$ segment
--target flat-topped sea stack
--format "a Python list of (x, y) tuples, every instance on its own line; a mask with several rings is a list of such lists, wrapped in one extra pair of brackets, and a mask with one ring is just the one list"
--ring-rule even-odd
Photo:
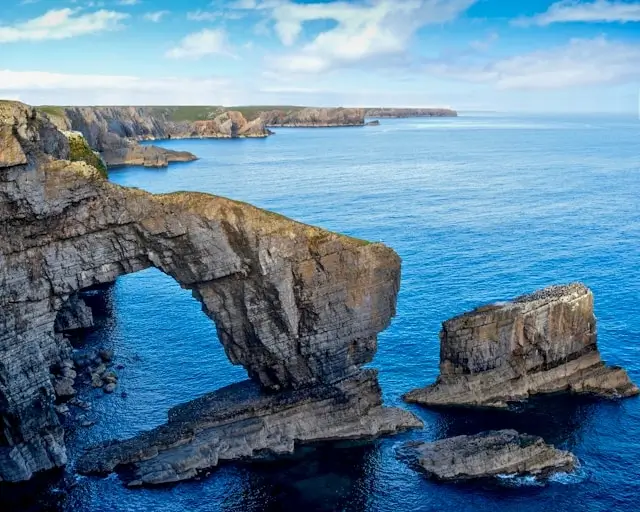
[(544, 478), (559, 472), (572, 472), (578, 464), (577, 458), (569, 452), (557, 449), (547, 444), (540, 437), (519, 433), (513, 430), (486, 431), (475, 435), (463, 435), (432, 442), (408, 442), (400, 449), (400, 453), (411, 465), (415, 466), (429, 478), (442, 481), (454, 481), (503, 476), (532, 476)]
[(606, 366), (601, 359), (596, 343), (597, 333), (592, 292), (581, 283), (562, 286), (553, 286), (529, 295), (522, 296), (510, 302), (488, 305), (444, 322), (440, 337), (440, 375), (433, 385), (409, 392), (403, 397), (406, 401), (431, 406), (463, 406), (505, 408), (512, 402), (524, 401), (531, 395), (565, 392), (613, 398), (637, 395), (639, 391), (622, 368)]
[[(161, 463), (168, 477), (146, 477), (150, 481), (184, 478), (207, 465), (184, 462), (195, 450), (212, 448), (208, 462), (249, 455), (249, 448), (223, 450), (213, 439), (233, 445), (245, 442), (255, 451), (279, 453), (297, 442), (372, 437), (421, 424), (407, 411), (383, 408), (375, 373), (360, 369), (376, 354), (378, 333), (387, 327), (394, 315), (400, 279), (400, 258), (388, 247), (325, 231), (237, 201), (199, 193), (152, 194), (115, 185), (86, 161), (71, 162), (69, 139), (37, 110), (17, 102), (0, 102), (0, 381), (0, 481), (18, 481), (67, 462), (64, 433), (54, 407), (56, 396), (52, 368), (66, 368), (72, 348), (59, 329), (82, 318), (68, 311), (78, 307), (77, 293), (114, 281), (119, 276), (154, 266), (172, 277), (200, 301), (204, 312), (215, 322), (221, 343), (232, 363), (243, 365), (253, 383), (243, 384), (248, 394), (225, 391), (174, 412), (168, 426), (159, 435), (149, 434), (149, 449), (138, 460), (156, 457), (150, 452), (178, 448), (166, 442), (169, 437), (182, 445), (179, 451), (163, 455)], [(221, 433), (218, 428), (232, 420), (238, 425)]]

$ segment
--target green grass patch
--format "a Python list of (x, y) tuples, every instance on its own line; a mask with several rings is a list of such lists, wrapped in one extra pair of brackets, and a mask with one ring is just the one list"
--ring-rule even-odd
[(50, 116), (63, 117), (65, 116), (65, 111), (63, 107), (55, 106), (39, 106), (41, 107), (36, 107), (36, 110), (46, 114)]
[(83, 161), (98, 170), (102, 177), (106, 179), (108, 178), (108, 171), (106, 166), (102, 159), (90, 148), (86, 140), (81, 135), (72, 134), (68, 136), (70, 148), (70, 154), (69, 159), (74, 162), (79, 161)]

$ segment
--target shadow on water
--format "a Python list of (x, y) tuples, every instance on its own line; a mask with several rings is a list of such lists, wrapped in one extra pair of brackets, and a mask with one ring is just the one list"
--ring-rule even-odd
[(274, 512), (284, 510), (332, 511), (341, 510), (367, 510), (366, 497), (368, 493), (362, 490), (373, 485), (375, 458), (378, 450), (374, 443), (330, 443), (297, 449), (294, 456), (261, 462), (255, 462), (234, 466), (244, 473), (242, 480), (245, 492), (235, 493), (229, 496), (219, 509), (226, 512), (245, 511), (259, 511)]
[(434, 428), (435, 439), (464, 435), (469, 435), (488, 430), (514, 429), (521, 433), (526, 433), (540, 436), (547, 442), (568, 449), (580, 444), (582, 432), (588, 429), (588, 425), (600, 401), (591, 398), (572, 395), (551, 395), (543, 397), (534, 397), (525, 403), (515, 405), (508, 410), (439, 409), (436, 413), (437, 417)]

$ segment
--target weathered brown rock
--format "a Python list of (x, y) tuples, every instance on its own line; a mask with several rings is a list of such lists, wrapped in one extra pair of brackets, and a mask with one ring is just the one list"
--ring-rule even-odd
[(383, 407), (375, 370), (367, 370), (330, 385), (323, 385), (273, 394), (264, 392), (255, 382), (247, 381), (232, 385), (170, 410), (167, 424), (125, 441), (112, 441), (91, 449), (78, 461), (77, 469), (82, 474), (105, 474), (126, 466), (128, 470), (125, 476), (130, 486), (164, 484), (192, 478), (224, 461), (288, 454), (292, 453), (298, 444), (326, 441), (372, 438), (406, 429), (422, 426), (421, 422), (406, 410)]
[(600, 357), (596, 343), (597, 334), (592, 292), (582, 284), (572, 284), (565, 286), (554, 286), (506, 303), (485, 306), (445, 322), (440, 335), (440, 375), (434, 385), (412, 391), (404, 396), (405, 401), (434, 406), (455, 406), (507, 407), (510, 402), (525, 400), (529, 395), (562, 392), (586, 394), (604, 397), (624, 397), (638, 395), (639, 391), (622, 368), (607, 367)]
[(557, 449), (547, 444), (540, 437), (519, 433), (513, 430), (501, 430), (485, 432), (470, 436), (463, 435), (434, 442), (411, 442), (404, 445), (400, 451), (401, 455), (415, 465), (430, 478), (445, 481), (484, 478), (506, 475), (533, 476), (546, 477), (558, 472), (571, 472), (578, 464), (577, 458), (569, 452)]
[(53, 407), (54, 395), (49, 369), (68, 356), (68, 346), (54, 332), (55, 319), (70, 297), (82, 290), (114, 281), (118, 276), (150, 267), (158, 267), (191, 291), (216, 324), (220, 340), (232, 363), (244, 365), (251, 379), (272, 391), (330, 385), (358, 375), (361, 365), (371, 361), (376, 351), (376, 334), (385, 328), (394, 314), (400, 275), (400, 259), (391, 249), (305, 225), (243, 203), (199, 193), (152, 194), (111, 184), (87, 163), (60, 160), (68, 155), (68, 140), (44, 118), (25, 105), (12, 104), (13, 115), (5, 118), (29, 163), (0, 168), (0, 384), (0, 480), (28, 480), (33, 472), (66, 464), (66, 454), (62, 430)]

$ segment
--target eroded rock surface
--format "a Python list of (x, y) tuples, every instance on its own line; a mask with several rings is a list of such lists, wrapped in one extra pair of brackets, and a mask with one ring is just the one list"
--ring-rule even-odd
[(469, 436), (464, 435), (433, 442), (411, 442), (404, 445), (400, 451), (402, 458), (406, 458), (411, 464), (416, 466), (430, 478), (446, 481), (494, 477), (500, 475), (527, 475), (545, 477), (558, 472), (571, 472), (578, 464), (577, 458), (569, 452), (557, 449), (547, 444), (540, 437), (519, 433), (514, 430), (501, 430), (485, 432)]
[[(12, 151), (3, 152), (0, 161), (0, 394), (0, 480), (25, 480), (34, 472), (66, 464), (65, 438), (53, 406), (55, 397), (50, 370), (68, 356), (69, 347), (54, 330), (55, 318), (70, 298), (79, 291), (114, 281), (118, 276), (154, 266), (176, 279), (202, 303), (203, 311), (215, 321), (220, 340), (230, 360), (245, 367), (251, 379), (270, 391), (330, 386), (358, 376), (362, 365), (372, 360), (376, 350), (376, 337), (389, 323), (395, 311), (400, 275), (400, 259), (391, 249), (305, 225), (243, 203), (201, 193), (152, 194), (111, 184), (94, 168), (83, 162), (68, 162), (69, 143), (66, 137), (34, 109), (18, 103), (0, 104), (0, 125)], [(19, 145), (27, 161), (20, 157)], [(352, 424), (344, 432), (354, 432)], [(371, 434), (376, 423), (369, 423)]]
[(126, 467), (125, 479), (130, 486), (163, 484), (192, 478), (224, 461), (289, 454), (293, 452), (297, 444), (327, 441), (370, 438), (422, 426), (421, 422), (406, 410), (382, 407), (381, 395), (375, 370), (366, 370), (333, 384), (276, 393), (266, 393), (255, 382), (247, 381), (232, 385), (171, 410), (167, 424), (126, 441), (115, 441), (93, 448), (78, 461), (78, 472), (89, 474), (103, 474)]
[(440, 375), (434, 385), (412, 391), (404, 396), (405, 401), (434, 406), (454, 406), (508, 407), (509, 402), (525, 400), (529, 395), (562, 392), (589, 394), (604, 397), (625, 397), (637, 395), (639, 391), (622, 368), (606, 366), (599, 354), (596, 342), (597, 334), (592, 292), (583, 284), (572, 284), (565, 286), (554, 286), (516, 299), (511, 302), (486, 306), (444, 322), (440, 337)]

